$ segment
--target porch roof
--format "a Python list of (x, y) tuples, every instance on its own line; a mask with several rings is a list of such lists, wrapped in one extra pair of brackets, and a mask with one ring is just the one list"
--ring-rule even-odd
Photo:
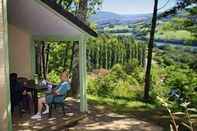
[(78, 39), (83, 34), (87, 34), (87, 35), (96, 37), (97, 36), (96, 32), (95, 32), (85, 24), (72, 14), (67, 11), (66, 11), (60, 6), (56, 4), (54, 0), (9, 0), (8, 3), (8, 23), (14, 25), (31, 33), (34, 38), (43, 39), (54, 39), (58, 40), (71, 39)]

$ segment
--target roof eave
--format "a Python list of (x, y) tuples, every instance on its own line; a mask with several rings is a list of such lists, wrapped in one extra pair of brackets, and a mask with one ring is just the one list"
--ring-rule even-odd
[(90, 35), (94, 37), (97, 37), (98, 36), (96, 32), (94, 31), (88, 26), (84, 23), (71, 13), (67, 11), (62, 7), (55, 2), (57, 1), (51, 0), (39, 0), (41, 1), (54, 10), (59, 14), (64, 17), (68, 20), (70, 21), (75, 25)]

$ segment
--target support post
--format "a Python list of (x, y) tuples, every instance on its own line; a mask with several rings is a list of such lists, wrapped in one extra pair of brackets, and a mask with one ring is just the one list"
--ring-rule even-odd
[(79, 43), (79, 66), (80, 70), (79, 68), (80, 72), (80, 111), (82, 112), (86, 112), (88, 111), (87, 106), (87, 101), (86, 90), (87, 84), (86, 77), (87, 73), (86, 68), (86, 40), (85, 35), (83, 35), (80, 40)]
[(0, 0), (0, 97), (1, 95), (0, 102), (0, 131), (12, 131), (12, 130), (11, 110), (10, 93), (9, 82), (9, 66), (8, 47), (8, 36), (7, 25), (8, 27), (7, 20), (7, 0)]

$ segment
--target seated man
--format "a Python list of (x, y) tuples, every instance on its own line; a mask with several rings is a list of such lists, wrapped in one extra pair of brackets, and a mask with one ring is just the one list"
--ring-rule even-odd
[(12, 113), (14, 112), (14, 108), (15, 106), (19, 106), (21, 101), (22, 96), (22, 92), (21, 88), (22, 89), (20, 84), (17, 79), (18, 77), (19, 76), (15, 73), (11, 73), (10, 76), (10, 85), (11, 99), (11, 109)]
[(52, 92), (48, 95), (46, 95), (46, 97), (39, 98), (38, 103), (38, 110), (37, 114), (31, 117), (33, 119), (41, 119), (41, 118), (41, 112), (44, 105), (46, 107), (46, 109), (42, 114), (46, 114), (49, 113), (49, 107), (48, 103), (49, 105), (53, 100), (53, 98), (56, 102), (61, 101), (65, 98), (63, 97), (55, 97), (59, 95), (64, 95), (66, 94), (69, 89), (70, 91), (70, 85), (68, 81), (69, 77), (68, 78), (68, 73), (64, 72), (62, 74), (61, 72), (60, 78), (61, 82), (60, 83), (57, 87), (56, 89), (52, 90)]
[(32, 95), (31, 91), (32, 92), (30, 88), (29, 89), (28, 84), (25, 80), (22, 84), (22, 99), (23, 111), (27, 111), (28, 110), (31, 114), (33, 110), (33, 105), (32, 107), (33, 103)]

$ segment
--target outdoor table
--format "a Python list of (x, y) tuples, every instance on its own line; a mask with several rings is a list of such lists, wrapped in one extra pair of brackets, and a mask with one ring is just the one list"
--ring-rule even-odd
[[(50, 92), (47, 92), (49, 88), (45, 86), (41, 86), (40, 84), (35, 84), (35, 81), (33, 80), (29, 80), (28, 83), (28, 87), (29, 89), (32, 93), (33, 103), (34, 109), (34, 113), (37, 113), (38, 109), (38, 93), (40, 92), (44, 94), (45, 95)], [(52, 85), (53, 90), (57, 85), (53, 84)]]

